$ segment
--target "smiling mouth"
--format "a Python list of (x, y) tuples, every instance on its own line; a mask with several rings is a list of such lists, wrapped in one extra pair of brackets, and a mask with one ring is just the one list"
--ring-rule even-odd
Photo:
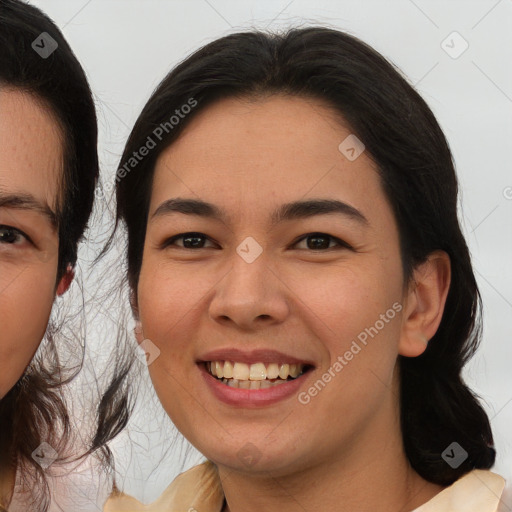
[(261, 363), (248, 364), (240, 362), (226, 361), (208, 361), (204, 363), (207, 372), (219, 381), (232, 388), (256, 390), (273, 387), (299, 378), (309, 371), (312, 367), (306, 364), (283, 364), (273, 363), (267, 364)]

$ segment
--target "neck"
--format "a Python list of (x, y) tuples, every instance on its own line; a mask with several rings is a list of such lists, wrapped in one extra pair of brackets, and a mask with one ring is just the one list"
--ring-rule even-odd
[(226, 512), (259, 512), (263, 510), (278, 510), (282, 512), (295, 512), (299, 510), (317, 511), (326, 510), (336, 510), (340, 512), (373, 512), (377, 509), (381, 512), (411, 512), (442, 491), (444, 487), (428, 482), (422, 478), (403, 460), (398, 467), (396, 459), (377, 452), (375, 457), (355, 471), (342, 464), (322, 465), (286, 477), (269, 474), (258, 477), (244, 475), (219, 468), (219, 473), (227, 503)]
[(227, 505), (225, 512), (259, 512), (263, 510), (277, 510), (283, 512), (335, 510), (341, 512), (375, 512), (410, 512), (427, 502), (445, 488), (427, 481), (412, 469), (404, 452), (399, 417), (398, 407), (383, 407), (383, 413), (378, 422), (368, 422), (363, 431), (352, 437), (345, 447), (328, 454), (312, 454), (312, 460), (298, 468), (296, 463), (290, 461), (289, 470), (273, 471), (261, 471), (257, 474), (218, 465), (219, 475)]

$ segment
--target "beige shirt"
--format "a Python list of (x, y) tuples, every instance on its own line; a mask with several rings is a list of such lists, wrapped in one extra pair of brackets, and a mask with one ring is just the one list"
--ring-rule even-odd
[[(158, 500), (148, 505), (144, 505), (135, 499), (124, 494), (118, 494), (108, 499), (104, 508), (105, 512), (221, 512), (224, 500), (222, 489), (216, 468), (211, 462), (206, 462), (179, 475), (163, 493)], [(442, 491), (427, 502), (412, 512), (500, 512), (500, 501), (505, 485), (504, 478), (488, 470), (473, 470)], [(504, 510), (509, 510), (507, 506)]]

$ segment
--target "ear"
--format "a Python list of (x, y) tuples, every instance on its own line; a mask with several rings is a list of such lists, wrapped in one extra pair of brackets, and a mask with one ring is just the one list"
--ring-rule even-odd
[(143, 342), (145, 338), (144, 336), (141, 322), (138, 320), (137, 319), (136, 324), (134, 329), (134, 333), (138, 344), (142, 343), (142, 340)]
[(131, 290), (130, 295), (130, 304), (136, 323), (134, 330), (134, 332), (137, 342), (140, 344), (145, 338), (143, 333), (142, 324), (139, 317), (138, 305), (137, 294), (135, 290)]
[(65, 274), (63, 275), (58, 284), (56, 291), (57, 296), (62, 296), (69, 288), (74, 278), (75, 274), (72, 264), (68, 264)]
[(399, 347), (399, 354), (408, 357), (416, 357), (422, 354), (427, 347), (428, 342), (435, 334), (441, 322), (451, 280), (451, 269), (450, 258), (446, 252), (439, 250), (429, 254), (427, 261), (415, 268), (407, 294), (402, 321), (402, 326)]

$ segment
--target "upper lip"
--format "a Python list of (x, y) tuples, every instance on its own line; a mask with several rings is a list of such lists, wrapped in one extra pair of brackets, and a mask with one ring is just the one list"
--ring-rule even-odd
[(211, 361), (228, 361), (239, 362), (249, 364), (261, 363), (268, 364), (272, 363), (283, 364), (299, 364), (315, 366), (310, 360), (298, 358), (278, 351), (267, 349), (256, 349), (248, 351), (244, 351), (232, 348), (218, 349), (202, 354), (197, 360), (198, 364)]

